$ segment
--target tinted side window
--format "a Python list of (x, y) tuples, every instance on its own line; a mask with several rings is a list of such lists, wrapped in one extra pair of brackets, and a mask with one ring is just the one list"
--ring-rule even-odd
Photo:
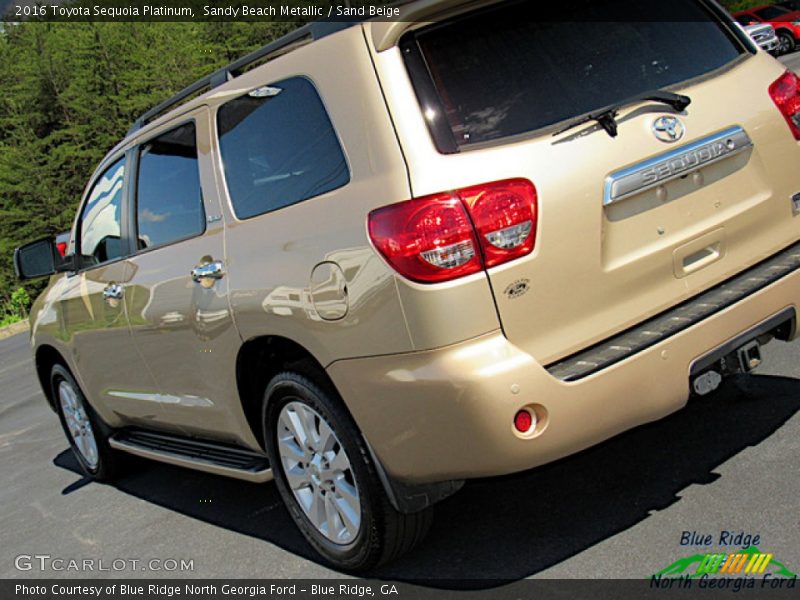
[(138, 249), (157, 247), (200, 234), (205, 230), (205, 214), (203, 206), (199, 175), (195, 126), (192, 122), (170, 131), (143, 145), (139, 151), (139, 162), (136, 192)]
[(239, 218), (247, 218), (281, 208), (341, 187), (349, 182), (349, 173), (343, 153), (330, 121), (314, 86), (305, 78), (298, 77), (281, 81), (255, 90), (222, 106), (218, 112), (218, 131), (226, 181), (234, 210)]
[(104, 172), (95, 182), (81, 214), (80, 235), (80, 254), (94, 258), (97, 264), (121, 257), (121, 208), (125, 160), (121, 158)]

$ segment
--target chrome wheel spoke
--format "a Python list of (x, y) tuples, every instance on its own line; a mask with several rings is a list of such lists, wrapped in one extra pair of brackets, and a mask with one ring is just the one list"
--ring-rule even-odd
[(329, 466), (330, 470), (336, 473), (343, 473), (351, 468), (350, 462), (343, 449), (340, 447), (338, 452), (336, 452), (332, 459), (329, 460)]
[(80, 429), (77, 421), (73, 413), (65, 411), (64, 417), (71, 435), (75, 438), (80, 434)]
[(321, 530), (323, 529), (323, 525), (326, 521), (326, 512), (325, 501), (319, 488), (315, 488), (313, 491), (313, 497), (308, 516), (317, 529)]
[(89, 462), (92, 463), (96, 464), (98, 460), (97, 450), (96, 446), (92, 445), (88, 448), (88, 450)]
[(310, 486), (311, 484), (309, 477), (305, 470), (298, 465), (287, 469), (284, 462), (284, 471), (290, 487), (294, 490)]
[(278, 418), (277, 445), (286, 481), (298, 504), (317, 531), (336, 544), (347, 544), (357, 536), (361, 525), (361, 513), (360, 498), (352, 465), (335, 432), (322, 416), (309, 406), (296, 400), (289, 402), (282, 408)]
[(281, 414), (281, 422), (286, 430), (290, 433), (300, 447), (303, 448), (307, 445), (307, 436), (303, 427), (300, 419), (295, 411), (287, 411)]
[(326, 422), (322, 421), (321, 420), (319, 428), (319, 451), (323, 453), (328, 453), (332, 451), (334, 446), (339, 442)]
[(340, 497), (339, 497), (334, 500), (337, 512), (344, 527), (347, 533), (351, 537), (355, 537), (358, 531), (358, 524), (360, 520), (360, 516), (351, 513), (350, 506)]
[(302, 462), (307, 458), (307, 454), (303, 448), (296, 441), (293, 436), (289, 435), (279, 439), (280, 447), (286, 452), (282, 452), (282, 455), (286, 455), (289, 458), (297, 462)]
[(84, 456), (88, 460), (90, 456), (90, 449), (86, 438), (82, 436), (78, 438), (77, 443), (79, 449)]
[(308, 513), (313, 502), (314, 492), (311, 486), (306, 486), (294, 490), (294, 494), (302, 508), (305, 513)]
[(342, 501), (354, 515), (354, 518), (358, 518), (358, 514), (360, 513), (360, 503), (356, 489), (345, 480), (341, 479), (336, 483), (336, 496), (342, 500)]
[(307, 443), (311, 448), (318, 449), (319, 441), (319, 436), (316, 431), (315, 415), (311, 410), (304, 406), (301, 406), (297, 411), (298, 417), (299, 417), (306, 435), (306, 439)]
[(340, 528), (337, 524), (337, 519), (339, 519), (338, 511), (334, 501), (330, 494), (327, 494), (324, 498), (326, 520), (327, 530), (330, 536), (338, 537)]

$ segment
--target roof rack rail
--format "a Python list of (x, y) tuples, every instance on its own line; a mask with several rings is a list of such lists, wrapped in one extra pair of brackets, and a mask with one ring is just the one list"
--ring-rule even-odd
[(279, 53), (300, 42), (316, 40), (357, 24), (353, 21), (316, 21), (305, 25), (254, 51), (188, 86), (173, 96), (147, 111), (136, 120), (126, 134), (131, 135), (158, 116), (181, 103), (198, 92), (205, 89), (211, 90), (223, 84), (239, 75), (241, 70), (254, 62)]

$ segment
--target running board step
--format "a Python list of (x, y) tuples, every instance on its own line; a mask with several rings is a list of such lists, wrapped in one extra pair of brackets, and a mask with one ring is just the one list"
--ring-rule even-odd
[(272, 479), (272, 472), (267, 458), (259, 453), (225, 444), (189, 438), (163, 433), (139, 430), (122, 430), (114, 434), (109, 440), (110, 447), (135, 455), (183, 467), (254, 482), (264, 482)]

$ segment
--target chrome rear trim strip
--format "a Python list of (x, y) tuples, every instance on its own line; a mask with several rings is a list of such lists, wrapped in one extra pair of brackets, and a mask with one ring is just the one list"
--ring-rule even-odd
[(688, 174), (693, 171), (733, 156), (752, 148), (752, 141), (742, 127), (735, 126), (634, 165), (610, 174), (605, 180), (603, 205), (606, 206)]

